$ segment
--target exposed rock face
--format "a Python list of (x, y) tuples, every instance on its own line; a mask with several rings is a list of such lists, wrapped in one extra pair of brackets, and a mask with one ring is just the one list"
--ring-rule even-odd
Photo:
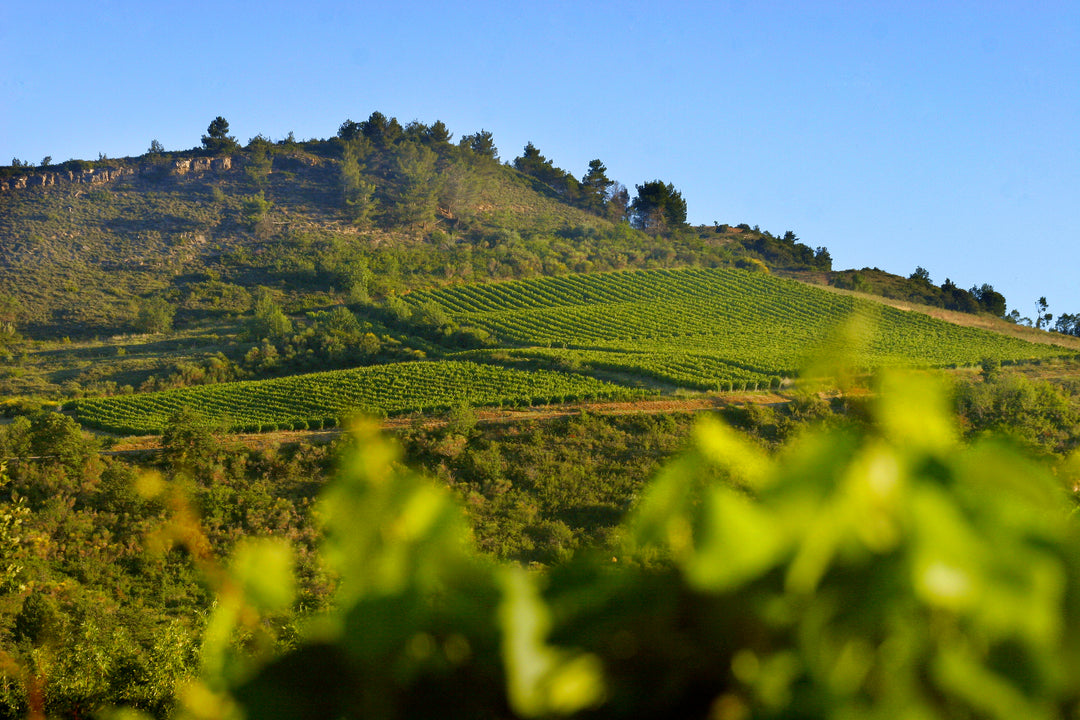
[[(163, 171), (162, 165), (149, 163), (136, 167), (110, 167), (94, 168), (82, 171), (61, 170), (34, 172), (14, 177), (0, 178), (0, 193), (31, 187), (42, 187), (65, 183), (98, 185), (113, 182), (125, 176), (144, 175)], [(184, 158), (175, 160), (168, 168), (169, 175), (186, 175), (190, 173), (219, 172), (230, 171), (233, 166), (232, 156), (203, 158)]]
[(174, 163), (173, 174), (180, 175), (184, 175), (190, 172), (197, 173), (212, 171), (226, 171), (232, 169), (232, 159), (229, 155), (220, 157), (204, 158), (188, 158), (176, 160)]

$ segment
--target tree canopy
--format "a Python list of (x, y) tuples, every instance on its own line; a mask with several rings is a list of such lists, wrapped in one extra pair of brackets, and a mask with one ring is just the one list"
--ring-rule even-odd
[(976, 299), (983, 310), (997, 317), (1004, 317), (1006, 313), (1006, 298), (1000, 293), (995, 290), (992, 285), (984, 283), (981, 287), (977, 286), (971, 288), (970, 292)]
[(635, 226), (646, 231), (659, 232), (680, 227), (686, 222), (687, 212), (686, 203), (681, 194), (671, 183), (664, 183), (658, 179), (641, 185), (636, 185), (637, 195), (631, 203), (632, 216)]
[(606, 176), (607, 168), (598, 158), (589, 162), (587, 173), (582, 177), (581, 184), (583, 201), (589, 209), (598, 212), (603, 209), (607, 199), (609, 190), (616, 183)]
[(536, 146), (530, 140), (524, 148), (522, 155), (514, 159), (513, 165), (517, 170), (546, 182), (552, 179), (555, 173), (555, 169), (551, 160), (542, 155)]
[(218, 116), (208, 125), (207, 134), (202, 136), (202, 142), (204, 149), (213, 154), (231, 153), (237, 151), (240, 147), (235, 137), (229, 136), (229, 123), (224, 117)]
[(914, 272), (909, 277), (909, 279), (922, 281), (927, 284), (932, 284), (930, 272), (921, 266), (917, 266)]
[(339, 127), (337, 135), (343, 140), (348, 141), (352, 141), (361, 135), (361, 124), (350, 119), (346, 119)]
[(360, 130), (363, 136), (369, 140), (376, 147), (381, 149), (393, 145), (403, 133), (403, 129), (397, 119), (392, 117), (388, 119), (384, 114), (378, 111), (373, 111), (367, 120), (360, 124)]
[(498, 160), (498, 152), (493, 140), (493, 134), (489, 131), (482, 129), (474, 134), (463, 136), (460, 141), (460, 146), (468, 148), (478, 155)]

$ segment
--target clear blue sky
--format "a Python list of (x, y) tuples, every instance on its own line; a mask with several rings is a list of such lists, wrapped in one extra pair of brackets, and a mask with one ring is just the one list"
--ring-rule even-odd
[(569, 2), (298, 2), (41, 1), (0, 4), (0, 163), (141, 154), (155, 138), (169, 150), (195, 147), (214, 116), (226, 116), (236, 137), (330, 137), (344, 119), (364, 120), (375, 109), (406, 122), (443, 120), (457, 136), (490, 129), (503, 159), (512, 160), (529, 140), (557, 165), (581, 176), (592, 158), (601, 158), (612, 176), (630, 187), (655, 178), (676, 184), (687, 201), (691, 223), (748, 223), (778, 233), (793, 229), (807, 245), (829, 247), (836, 268), (872, 266), (907, 275), (921, 264), (938, 284), (947, 277), (963, 287), (989, 282), (1028, 317), (1043, 294), (1054, 312), (1080, 312), (1080, 2)]

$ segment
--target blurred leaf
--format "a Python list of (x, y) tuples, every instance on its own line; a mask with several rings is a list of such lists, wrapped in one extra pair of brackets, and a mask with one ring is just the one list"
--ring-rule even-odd
[(287, 541), (271, 538), (243, 540), (234, 550), (230, 567), (232, 578), (239, 584), (246, 602), (255, 609), (262, 611), (274, 611), (286, 609), (292, 604), (295, 593), (294, 559), (292, 550)]
[(105, 712), (102, 717), (106, 720), (152, 720), (153, 716), (133, 708), (117, 708)]
[(860, 312), (853, 312), (831, 329), (824, 341), (809, 350), (799, 364), (801, 378), (806, 379), (806, 391), (813, 392), (833, 381), (840, 390), (846, 394), (856, 387), (858, 374), (861, 368), (859, 360), (865, 357), (864, 350), (871, 340), (876, 321), (877, 307), (873, 305), (863, 305)]
[[(256, 717), (299, 718), (306, 708), (334, 717), (546, 717), (581, 713), (599, 717), (1051, 718), (1080, 706), (1080, 535), (1057, 482), (1044, 467), (997, 440), (960, 446), (941, 385), (925, 375), (884, 377), (873, 427), (806, 431), (773, 458), (713, 418), (697, 425), (694, 448), (667, 465), (641, 496), (626, 533), (631, 563), (578, 558), (542, 574), (478, 561), (461, 514), (444, 490), (400, 468), (395, 449), (369, 428), (356, 433), (357, 452), (323, 493), (324, 551), (342, 581), (331, 623), (253, 677), (235, 672), (225, 651), (236, 627), (248, 627), (260, 610), (285, 607), (291, 594), (273, 581), (291, 574), (286, 548), (271, 543), (240, 546), (207, 626), (203, 660)], [(232, 710), (210, 681), (201, 689), (206, 717), (225, 717)], [(549, 582), (550, 607), (537, 587)]]
[(558, 649), (547, 645), (546, 640), (550, 627), (550, 614), (529, 575), (519, 568), (508, 568), (501, 574), (504, 598), (498, 612), (503, 633), (503, 654), (506, 667), (509, 699), (515, 711), (524, 717), (536, 717), (572, 714), (598, 704), (604, 697), (603, 669), (595, 656)]
[(628, 537), (628, 552), (632, 554), (655, 554), (660, 551), (669, 552), (675, 558), (684, 558), (692, 551), (694, 527), (698, 517), (703, 490), (702, 484), (696, 479), (701, 475), (702, 458), (696, 455), (688, 455), (673, 462), (663, 470), (645, 491), (632, 516), (631, 523), (633, 531)]
[(324, 644), (309, 644), (267, 665), (256, 676), (239, 687), (235, 693), (237, 700), (243, 704), (249, 718), (264, 720), (303, 720), (307, 718), (335, 718), (343, 715), (354, 678), (350, 674), (347, 661), (337, 647)]
[(444, 490), (405, 472), (397, 472), (393, 464), (397, 457), (396, 449), (379, 435), (375, 426), (360, 426), (353, 431), (357, 449), (352, 459), (343, 466), (338, 480), (327, 487), (320, 506), (326, 534), (324, 550), (329, 561), (342, 577), (338, 601), (346, 604), (368, 593), (396, 594), (411, 586), (434, 589), (471, 560), (470, 535), (461, 511)]
[(690, 584), (699, 588), (712, 591), (724, 591), (753, 579), (776, 565), (791, 539), (787, 528), (767, 509), (745, 496), (725, 487), (711, 488), (706, 498), (704, 527), (695, 553), (682, 563)]
[(911, 510), (915, 525), (912, 565), (913, 585), (919, 597), (927, 604), (956, 611), (969, 610), (985, 597), (984, 572), (987, 548), (956, 506), (943, 491), (935, 487), (924, 485), (912, 491)]
[(949, 402), (947, 387), (942, 379), (926, 374), (887, 372), (882, 375), (878, 392), (877, 422), (882, 426), (882, 434), (892, 442), (908, 451), (939, 453), (946, 452), (957, 445), (958, 435)]
[(246, 715), (241, 706), (236, 703), (232, 697), (225, 693), (211, 689), (206, 683), (194, 681), (186, 684), (178, 689), (179, 710), (177, 714), (183, 720), (245, 720)]
[(944, 649), (935, 660), (933, 668), (934, 676), (942, 690), (964, 701), (979, 711), (981, 716), (1010, 720), (1021, 718), (1036, 720), (1060, 717), (1051, 705), (1033, 703), (1005, 678), (990, 671), (981, 663), (979, 658), (963, 647), (953, 646)]
[(695, 427), (694, 436), (697, 448), (708, 461), (727, 471), (731, 480), (736, 484), (753, 489), (760, 489), (767, 483), (772, 464), (763, 451), (713, 416), (704, 415)]

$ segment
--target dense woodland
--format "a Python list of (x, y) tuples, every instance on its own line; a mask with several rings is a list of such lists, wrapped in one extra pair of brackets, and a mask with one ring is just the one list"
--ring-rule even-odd
[[(921, 717), (1073, 717), (1080, 701), (1080, 539), (1073, 519), (1080, 476), (1080, 327), (1072, 314), (1052, 315), (1041, 297), (1032, 322), (991, 287), (936, 286), (921, 267), (906, 279), (873, 269), (834, 271), (829, 251), (746, 225), (688, 226), (686, 202), (673, 182), (657, 179), (625, 187), (596, 158), (578, 176), (555, 166), (532, 142), (506, 163), (486, 129), (455, 139), (442, 122), (405, 124), (375, 111), (364, 122), (345, 121), (331, 139), (237, 142), (219, 116), (193, 151), (168, 151), (155, 140), (141, 157), (0, 167), (0, 403), (0, 717), (95, 717), (120, 706), (136, 717), (762, 717), (872, 717), (890, 707)], [(669, 276), (707, 296), (722, 282), (754, 284), (842, 327), (841, 307), (899, 326), (906, 313), (865, 310), (863, 294), (975, 315), (995, 332), (1011, 332), (981, 358), (923, 360), (938, 380), (897, 381), (879, 367), (844, 367), (855, 356), (724, 366), (645, 346), (637, 335), (602, 352), (582, 341), (603, 319), (631, 329), (638, 320), (589, 303), (632, 279), (582, 280), (600, 271), (706, 269)], [(347, 414), (264, 430), (327, 430), (322, 436), (242, 438), (224, 420), (181, 406), (160, 430), (159, 449), (115, 451), (128, 439), (79, 427), (72, 402), (355, 368), (383, 372), (421, 361), (585, 378), (613, 399), (719, 397), (718, 411), (610, 415), (573, 406), (582, 397), (528, 390), (513, 407), (557, 403), (562, 415), (548, 419), (486, 422), (468, 401), (404, 408), (392, 432)], [(552, 290), (542, 283), (503, 283), (501, 293), (471, 283), (555, 277), (578, 283), (576, 306), (517, 303)], [(971, 342), (924, 318), (921, 333), (958, 346)], [(755, 334), (749, 315), (781, 312), (764, 304), (742, 310), (740, 345)], [(772, 275), (832, 286), (800, 295)], [(532, 343), (512, 327), (525, 327), (556, 333)], [(483, 296), (471, 313), (453, 303)]]

